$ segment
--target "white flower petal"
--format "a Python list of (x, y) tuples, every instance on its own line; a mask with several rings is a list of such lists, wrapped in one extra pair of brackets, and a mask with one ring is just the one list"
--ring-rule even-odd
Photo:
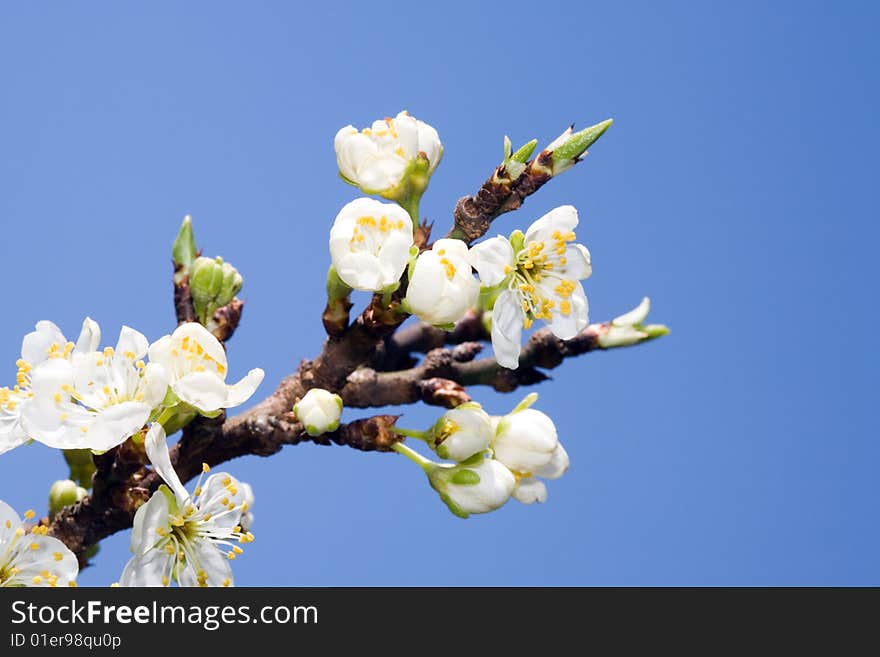
[(166, 586), (164, 578), (170, 583), (170, 576), (176, 555), (169, 555), (163, 550), (152, 550), (140, 556), (136, 555), (129, 560), (124, 569), (119, 581), (120, 587), (157, 587)]
[(225, 383), (215, 374), (208, 372), (191, 372), (172, 384), (172, 391), (184, 402), (203, 412), (210, 413), (226, 407), (228, 395), (228, 389)]
[(531, 408), (506, 415), (498, 426), (498, 431), (492, 445), (495, 458), (512, 470), (523, 473), (531, 473), (550, 462), (559, 443), (555, 426), (551, 419), (540, 411)]
[(469, 258), (472, 266), (477, 271), (483, 286), (490, 287), (500, 284), (507, 276), (506, 267), (512, 267), (514, 263), (514, 251), (509, 241), (501, 235), (484, 241), (472, 247), (469, 253)]
[(0, 553), (5, 550), (15, 533), (21, 524), (21, 520), (16, 511), (4, 501), (0, 500)]
[(567, 245), (565, 253), (566, 263), (565, 270), (565, 276), (582, 280), (590, 277), (592, 273), (591, 260), (590, 251), (584, 246), (576, 243)]
[(143, 395), (143, 402), (154, 408), (158, 407), (167, 394), (169, 383), (169, 378), (164, 366), (158, 363), (150, 363), (145, 366), (143, 378), (140, 383), (140, 390)]
[(568, 470), (570, 463), (569, 456), (560, 442), (553, 453), (549, 462), (543, 466), (536, 468), (533, 472), (534, 475), (547, 479), (556, 479), (562, 476)]
[(23, 339), (21, 351), (21, 358), (35, 367), (47, 359), (49, 350), (54, 343), (59, 348), (63, 348), (66, 343), (66, 338), (58, 327), (53, 323), (47, 320), (42, 320), (36, 324), (35, 331), (27, 334)]
[[(233, 477), (225, 472), (217, 472), (208, 477), (203, 486), (201, 494), (196, 501), (199, 512), (210, 513), (211, 517), (203, 526), (217, 537), (226, 537), (232, 533), (234, 527), (240, 524), (241, 508), (246, 499), (246, 489)], [(230, 505), (236, 508), (230, 510)]]
[(144, 444), (146, 453), (154, 469), (167, 484), (173, 492), (178, 502), (182, 506), (189, 497), (189, 495), (172, 465), (164, 427), (159, 423), (154, 423), (148, 432)]
[(172, 334), (172, 339), (176, 342), (182, 342), (186, 339), (199, 345), (205, 352), (208, 358), (220, 365), (224, 372), (228, 366), (226, 353), (222, 345), (216, 337), (206, 328), (202, 325), (196, 322), (188, 322), (179, 326)]
[(378, 258), (383, 278), (382, 282), (384, 287), (392, 285), (399, 280), (408, 264), (409, 258), (409, 250), (413, 243), (410, 221), (407, 217), (407, 227), (403, 230), (393, 230), (378, 253)]
[(643, 323), (647, 317), (650, 310), (650, 298), (644, 297), (638, 306), (632, 310), (624, 314), (613, 319), (611, 324), (622, 327), (629, 326)]
[(255, 392), (264, 379), (264, 371), (258, 367), (250, 371), (247, 375), (234, 385), (228, 386), (227, 397), (225, 408), (232, 408), (240, 405), (246, 402)]
[(557, 230), (564, 234), (574, 230), (578, 223), (578, 214), (576, 208), (570, 205), (564, 205), (555, 208), (534, 222), (525, 233), (525, 243), (536, 242), (544, 242), (548, 244), (553, 243), (552, 233)]
[(545, 484), (536, 478), (531, 477), (521, 479), (518, 483), (513, 495), (516, 500), (524, 504), (543, 503), (547, 500), (547, 490)]
[(98, 350), (101, 338), (101, 331), (98, 323), (87, 316), (83, 323), (80, 335), (76, 343), (76, 352), (93, 352)]
[(123, 356), (127, 355), (134, 360), (143, 358), (148, 352), (149, 343), (145, 336), (139, 332), (127, 326), (123, 326), (117, 343), (116, 350), (118, 356)]
[(233, 576), (231, 566), (224, 552), (218, 549), (212, 542), (205, 540), (195, 540), (191, 545), (199, 564), (192, 564), (188, 557), (186, 567), (182, 569), (179, 575), (180, 586), (191, 587), (201, 586), (199, 579), (199, 570), (203, 571), (207, 576), (205, 583), (208, 587), (221, 587), (225, 585), (231, 586), (233, 582)]
[(495, 357), (499, 364), (509, 369), (516, 369), (519, 364), (519, 357), (521, 349), (521, 338), (525, 316), (516, 294), (506, 289), (498, 297), (493, 309), (492, 318), (491, 340)]
[(131, 540), (131, 550), (136, 556), (140, 556), (151, 550), (162, 537), (160, 533), (167, 533), (170, 529), (170, 512), (168, 499), (160, 489), (154, 493), (147, 502), (140, 506), (135, 515)]
[(384, 287), (383, 274), (379, 261), (373, 254), (361, 252), (359, 253), (346, 253), (333, 262), (340, 279), (353, 289), (368, 291), (379, 291)]
[(75, 581), (78, 574), (78, 563), (76, 558), (66, 545), (54, 537), (31, 534), (22, 537), (14, 549), (14, 554), (10, 560), (10, 565), (19, 569), (7, 584), (21, 584), (27, 586), (68, 586), (70, 581)]
[(92, 423), (87, 432), (82, 433), (80, 447), (100, 452), (106, 451), (120, 444), (143, 428), (150, 416), (152, 407), (147, 404), (139, 402), (124, 402), (106, 408), (95, 415)]
[(570, 340), (588, 326), (588, 303), (582, 286), (578, 281), (569, 299), (570, 305), (570, 313), (566, 316), (560, 312), (558, 303), (548, 324), (554, 335), (562, 340)]

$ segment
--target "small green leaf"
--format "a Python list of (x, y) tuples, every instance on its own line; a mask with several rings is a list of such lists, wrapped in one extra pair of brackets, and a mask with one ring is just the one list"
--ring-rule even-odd
[(192, 225), (191, 216), (186, 215), (173, 245), (172, 252), (174, 263), (179, 267), (188, 268), (199, 254), (195, 243)]
[(513, 161), (521, 163), (526, 163), (529, 159), (534, 151), (538, 143), (537, 139), (533, 139), (515, 152), (510, 158)]
[(565, 142), (554, 150), (552, 155), (554, 163), (572, 162), (582, 155), (585, 151), (603, 135), (611, 125), (613, 121), (611, 118), (598, 124), (594, 125), (572, 134), (568, 138)]

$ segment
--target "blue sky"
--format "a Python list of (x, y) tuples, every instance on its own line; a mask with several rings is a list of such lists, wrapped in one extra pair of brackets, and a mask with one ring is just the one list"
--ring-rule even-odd
[[(227, 464), (229, 472), (254, 484), (257, 540), (235, 564), (239, 585), (769, 585), (880, 584), (876, 423), (878, 354), (869, 332), (878, 324), (875, 275), (878, 81), (877, 8), (873, 3), (466, 3), (378, 5), (208, 2), (96, 3), (6, 3), (0, 11), (0, 254), (5, 272), (0, 358), (10, 384), (21, 337), (37, 320), (49, 317), (73, 335), (86, 314), (100, 321), (110, 341), (124, 322), (156, 339), (173, 328), (169, 266), (171, 240), (184, 214), (191, 213), (205, 253), (230, 259), (245, 275), (246, 318), (229, 347), (233, 376), (259, 365), (267, 371), (263, 394), (320, 346), (327, 233), (335, 213), (357, 193), (337, 179), (331, 137), (344, 124), (362, 125), (405, 108), (439, 129), (446, 154), (422, 203), (422, 214), (446, 229), (457, 197), (474, 192), (501, 157), (502, 137), (547, 142), (573, 121), (582, 126), (613, 116), (615, 124), (582, 164), (496, 223), (504, 234), (567, 202), (580, 210), (579, 238), (592, 249), (594, 273), (586, 286), (594, 321), (606, 320), (651, 295), (654, 319), (671, 325), (671, 336), (641, 348), (585, 356), (555, 371), (537, 406), (554, 417), (573, 464), (542, 507), (510, 504), (497, 513), (462, 521), (448, 513), (415, 467), (399, 457), (308, 445), (289, 448), (271, 459), (245, 458)], [(17, 508), (42, 507), (51, 481), (65, 475), (60, 454), (35, 444), (0, 457), (0, 498)], [(82, 585), (115, 582), (127, 557), (127, 532), (105, 541), (99, 561), (81, 576)], [(520, 397), (472, 390), (492, 413), (507, 411)], [(407, 426), (429, 425), (436, 409), (405, 408)]]

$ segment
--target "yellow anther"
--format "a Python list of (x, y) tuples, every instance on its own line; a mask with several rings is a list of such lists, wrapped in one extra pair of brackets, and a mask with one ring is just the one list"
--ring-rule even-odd
[(40, 585), (42, 581), (42, 577), (39, 575), (37, 575), (32, 578), (32, 583), (35, 585)]
[(135, 360), (137, 355), (133, 352), (129, 351), (125, 351), (123, 354), (125, 357), (131, 360)]
[(18, 527), (15, 532), (16, 537), (20, 537), (24, 535), (26, 533), (23, 527)]
[(210, 468), (208, 464), (203, 462), (202, 467), (202, 472), (206, 474), (210, 472)]
[(40, 544), (36, 542), (32, 542), (29, 547), (30, 551), (35, 551), (39, 550), (40, 546)]
[(440, 263), (444, 266), (447, 279), (452, 280), (456, 273), (456, 267), (445, 257), (440, 259)]
[(6, 529), (11, 529), (11, 522), (8, 518), (5, 522), (5, 525)]
[(235, 559), (237, 555), (233, 552), (232, 553), (231, 551), (227, 553), (227, 557), (230, 561)]
[(194, 491), (194, 496), (197, 497), (201, 495), (202, 493), (202, 488), (201, 486), (197, 486)]
[(68, 414), (66, 413), (61, 413), (59, 416), (59, 420), (62, 422), (66, 422), (68, 418)]
[(560, 312), (564, 315), (569, 315), (571, 311), (571, 303), (567, 300), (563, 300), (560, 304)]
[(89, 428), (87, 426), (83, 426), (81, 427), (80, 428), (80, 432), (84, 434), (88, 432)]
[(205, 513), (203, 517), (203, 519), (206, 523), (208, 521), (212, 518), (212, 514), (210, 513)]
[(29, 519), (27, 520), (33, 519), (36, 515), (35, 511), (31, 509), (25, 511), (24, 515), (25, 519)]
[(62, 396), (60, 393), (56, 393), (52, 396), (56, 404), (60, 404), (62, 400)]
[(225, 497), (221, 500), (221, 504), (225, 506), (227, 506), (229, 503), (229, 499)]
[(167, 535), (167, 531), (164, 527), (160, 526), (155, 529), (155, 530), (158, 535), (162, 537), (166, 536)]
[(169, 543), (167, 543), (164, 548), (165, 552), (169, 555), (174, 555), (175, 551), (173, 544)]
[(526, 330), (530, 329), (533, 324), (533, 320), (529, 317), (524, 318), (524, 327)]
[(225, 487), (229, 486), (232, 482), (232, 481), (231, 477), (227, 476), (225, 477), (224, 477), (221, 483)]
[(144, 361), (140, 360), (135, 363), (135, 365), (137, 369), (141, 370), (145, 369), (146, 365), (145, 365)]
[(162, 585), (166, 587), (169, 586), (169, 579), (167, 576), (163, 575), (162, 580)]
[(99, 367), (103, 367), (104, 365), (104, 360), (100, 358), (96, 360), (96, 366)]
[(114, 356), (115, 352), (113, 348), (111, 347), (106, 347), (103, 351), (105, 358), (109, 358)]
[(77, 581), (71, 580), (68, 583), (68, 587), (75, 588), (78, 586), (76, 582)]
[(247, 503), (246, 501), (242, 503), (241, 508), (242, 513), (246, 513), (249, 507), (248, 501)]
[(231, 580), (228, 578), (227, 578), (223, 580), (222, 585), (224, 587), (229, 587), (231, 584)]

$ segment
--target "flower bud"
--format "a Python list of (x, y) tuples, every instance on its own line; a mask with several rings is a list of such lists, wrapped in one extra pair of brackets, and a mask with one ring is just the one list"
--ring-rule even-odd
[(213, 315), (215, 311), (229, 303), (241, 289), (243, 284), (243, 278), (231, 264), (225, 262), (219, 257), (213, 259), (205, 257), (198, 257), (191, 266), (190, 283), (194, 309), (199, 320), (204, 326)]
[(428, 323), (439, 326), (452, 324), (460, 319), (471, 308), (476, 304), (479, 293), (479, 283), (473, 275), (468, 258), (468, 247), (463, 241), (455, 239), (439, 239), (432, 247), (419, 255), (414, 266), (407, 290), (406, 301), (409, 311)]
[(58, 480), (51, 486), (49, 494), (49, 510), (50, 516), (53, 516), (65, 507), (76, 503), (80, 501), (87, 495), (87, 490), (79, 486), (73, 480)]
[(309, 436), (315, 437), (325, 433), (335, 431), (339, 426), (343, 405), (341, 397), (326, 390), (318, 388), (314, 388), (309, 390), (303, 398), (294, 406), (293, 411), (297, 418), (304, 426)]
[(454, 466), (446, 464), (433, 464), (428, 471), (429, 481), (453, 514), (466, 519), (471, 514), (487, 513), (501, 507), (512, 495), (516, 486), (516, 480), (513, 474), (498, 461), (484, 458), (481, 453), (463, 463)]
[(548, 464), (559, 444), (555, 425), (545, 413), (529, 408), (525, 408), (504, 416), (497, 421), (496, 432), (492, 445), (494, 457), (510, 469), (522, 473), (531, 473)]
[(604, 134), (611, 125), (613, 121), (609, 119), (574, 133), (572, 126), (568, 129), (548, 146), (544, 151), (552, 153), (552, 175), (556, 176), (571, 168), (585, 156), (588, 148)]
[(650, 301), (648, 297), (644, 297), (639, 306), (628, 312), (615, 318), (607, 325), (603, 325), (598, 340), (599, 346), (604, 349), (631, 346), (652, 339), (669, 334), (669, 329), (663, 325), (642, 325), (650, 310)]
[(178, 234), (173, 245), (172, 250), (173, 260), (177, 268), (188, 268), (196, 258), (198, 253), (194, 239), (191, 217), (188, 214), (184, 219)]
[(477, 402), (468, 402), (443, 414), (428, 433), (428, 445), (442, 458), (462, 462), (488, 448), (493, 436), (493, 427), (489, 416)]

